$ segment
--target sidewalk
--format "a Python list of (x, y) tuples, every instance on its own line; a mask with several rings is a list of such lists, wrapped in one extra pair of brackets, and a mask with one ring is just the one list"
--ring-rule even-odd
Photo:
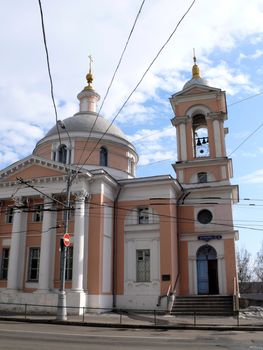
[(144, 328), (179, 329), (193, 329), (206, 330), (210, 329), (219, 330), (240, 330), (263, 331), (263, 316), (252, 316), (241, 313), (239, 319), (231, 317), (222, 317), (192, 316), (180, 316), (144, 314), (128, 312), (130, 313), (128, 314), (124, 312), (120, 314), (110, 312), (101, 314), (89, 313), (82, 316), (68, 316), (66, 321), (57, 321), (54, 315), (10, 315), (11, 314), (0, 312), (0, 320), (22, 322), (49, 323), (56, 324), (81, 325), (85, 326), (102, 327), (127, 328)]

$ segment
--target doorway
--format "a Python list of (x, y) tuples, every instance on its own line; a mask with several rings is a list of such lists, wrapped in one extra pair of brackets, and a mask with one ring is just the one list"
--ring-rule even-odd
[(218, 276), (217, 255), (216, 251), (212, 246), (208, 245), (204, 245), (198, 249), (197, 254), (197, 274), (198, 290), (198, 294), (208, 295), (219, 294), (218, 281)]

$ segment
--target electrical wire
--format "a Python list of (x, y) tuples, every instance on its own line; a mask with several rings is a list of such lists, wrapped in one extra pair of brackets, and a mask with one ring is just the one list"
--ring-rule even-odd
[(54, 94), (53, 82), (51, 72), (49, 56), (47, 44), (45, 29), (44, 21), (44, 17), (42, 7), (41, 0), (38, 0), (39, 7), (40, 11), (41, 21), (42, 30), (44, 46), (46, 55), (47, 66), (49, 79), (50, 83), (50, 90), (52, 102), (55, 114), (56, 126), (59, 138), (59, 143), (61, 147), (61, 138), (59, 129), (58, 124), (58, 115), (55, 101)]
[[(160, 218), (160, 222), (169, 222), (174, 220), (174, 222), (179, 223), (196, 223), (200, 224), (200, 222), (196, 219), (189, 218), (185, 217), (180, 217), (172, 215), (153, 213), (149, 214), (151, 215)], [(263, 231), (263, 226), (262, 229), (261, 229), (249, 226), (238, 225), (234, 225), (233, 221), (231, 220), (230, 219), (231, 224), (223, 223), (221, 222), (225, 220), (220, 220), (220, 222), (213, 222), (209, 223), (210, 225), (224, 227), (228, 227), (232, 229), (233, 231), (233, 228), (239, 228), (252, 230), (257, 231)], [(104, 217), (104, 213), (98, 214), (97, 215), (93, 213), (91, 214), (89, 211), (91, 209), (101, 209), (105, 207), (109, 207), (109, 208), (113, 209), (114, 205), (112, 204), (106, 203), (102, 203), (86, 202), (92, 207), (88, 209), (89, 214), (90, 217), (96, 218), (100, 218)], [(122, 217), (126, 216), (127, 212), (138, 212), (138, 208), (133, 208), (122, 206), (117, 206), (117, 210), (126, 214)], [(154, 208), (154, 205), (158, 206), (162, 205), (159, 203), (152, 203), (150, 207)], [(60, 211), (68, 210), (70, 209), (61, 208)], [(170, 203), (165, 204), (170, 206)], [(111, 214), (109, 217), (112, 218)], [(148, 213), (148, 211), (144, 213)], [(55, 210), (52, 211), (56, 211), (56, 208)], [(121, 215), (118, 216), (121, 217)], [(48, 210), (51, 211), (53, 210)]]
[(140, 15), (145, 2), (145, 0), (143, 0), (137, 13), (135, 20), (131, 29), (128, 37), (116, 67), (110, 82), (107, 89), (106, 93), (100, 106), (99, 110), (91, 128), (87, 139), (82, 150), (81, 156), (79, 157), (79, 161), (77, 165), (79, 167), (81, 160), (87, 145), (90, 139), (90, 137), (97, 121), (99, 117), (101, 111), (104, 105), (106, 99), (108, 95), (116, 75), (118, 71), (127, 48), (139, 17)]
[[(189, 12), (193, 6), (196, 1), (197, 0), (193, 0), (187, 10), (180, 19), (172, 32), (169, 36), (168, 38), (159, 50), (152, 61), (151, 62), (148, 67), (145, 71), (140, 79), (128, 96), (122, 105), (106, 130), (98, 140), (85, 160), (83, 165), (79, 168), (79, 172), (81, 170), (89, 159), (92, 154), (96, 149), (101, 140), (102, 140), (109, 130), (130, 99), (131, 97), (140, 85), (143, 80), (148, 72), (155, 62), (163, 50), (169, 42), (186, 16)], [(77, 175), (76, 173), (75, 175), (73, 175), (72, 181), (74, 180)]]

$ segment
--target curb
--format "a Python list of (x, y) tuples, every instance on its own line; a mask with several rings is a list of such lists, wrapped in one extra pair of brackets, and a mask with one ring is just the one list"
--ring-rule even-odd
[(263, 331), (263, 326), (221, 326), (191, 325), (145, 325), (127, 324), (103, 323), (89, 322), (67, 321), (48, 320), (38, 319), (26, 319), (16, 318), (0, 317), (1, 322), (2, 321), (16, 322), (31, 323), (43, 324), (64, 325), (73, 326), (94, 327), (107, 328), (130, 329), (151, 329), (174, 330), (201, 330), (228, 331)]

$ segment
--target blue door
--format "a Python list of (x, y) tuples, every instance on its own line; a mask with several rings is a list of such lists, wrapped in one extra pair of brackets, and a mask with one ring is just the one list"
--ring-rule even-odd
[(208, 245), (204, 245), (198, 249), (197, 254), (197, 276), (198, 294), (218, 294), (218, 286), (217, 265), (217, 255), (216, 250), (212, 247)]
[(208, 270), (208, 264), (207, 260), (197, 260), (197, 266), (198, 284), (198, 294), (207, 294), (209, 293), (209, 289)]

